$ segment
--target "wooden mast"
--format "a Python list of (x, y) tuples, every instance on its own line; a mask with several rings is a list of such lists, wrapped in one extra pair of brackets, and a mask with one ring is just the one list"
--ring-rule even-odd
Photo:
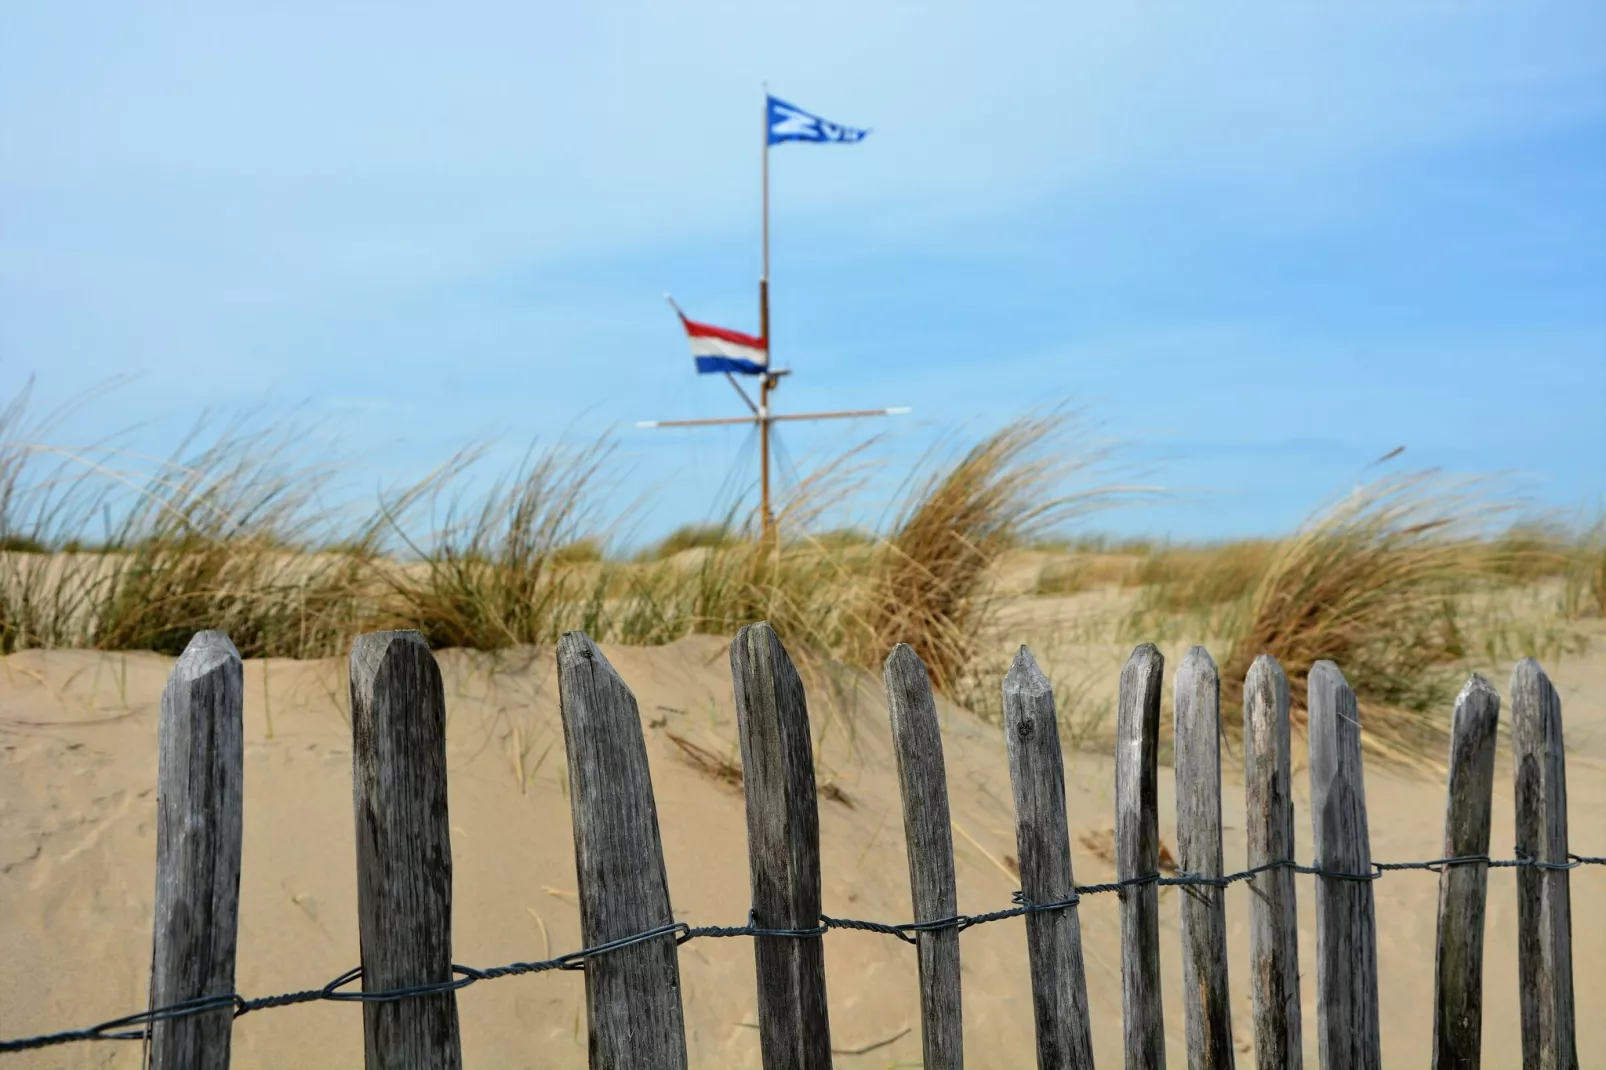
[(765, 546), (771, 545), (773, 522), (770, 487), (770, 422), (769, 393), (775, 381), (770, 370), (770, 326), (768, 293), (770, 250), (769, 231), (769, 97), (766, 85), (761, 120), (762, 250), (762, 266), (759, 290), (760, 337), (764, 343), (765, 357), (765, 371), (761, 377), (757, 418), (760, 436), (761, 498), (761, 534)]

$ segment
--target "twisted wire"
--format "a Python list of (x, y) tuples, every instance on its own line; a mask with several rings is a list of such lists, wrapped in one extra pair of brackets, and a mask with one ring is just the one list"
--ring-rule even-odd
[(1084, 896), (1109, 893), (1148, 885), (1223, 888), (1278, 868), (1329, 879), (1370, 882), (1391, 871), (1424, 870), (1441, 873), (1446, 867), (1480, 864), (1493, 868), (1531, 868), (1547, 871), (1568, 871), (1587, 865), (1606, 865), (1606, 857), (1569, 855), (1566, 863), (1547, 862), (1519, 854), (1516, 858), (1496, 860), (1481, 854), (1408, 862), (1372, 862), (1370, 872), (1358, 873), (1301, 864), (1293, 860), (1277, 860), (1219, 877), (1182, 873), (1168, 877), (1156, 872), (1107, 883), (1076, 886), (1070, 896), (1053, 902), (1033, 903), (1020, 891), (1013, 892), (1013, 906), (986, 913), (896, 924), (821, 915), (817, 926), (791, 929), (761, 928), (752, 912), (742, 926), (691, 926), (684, 922), (673, 922), (540, 961), (521, 962), (481, 969), (453, 964), (453, 980), (374, 991), (351, 991), (348, 986), (364, 977), (360, 966), (346, 971), (320, 988), (247, 999), (236, 993), (212, 995), (135, 1013), (80, 1029), (0, 1041), (0, 1055), (91, 1040), (144, 1040), (155, 1023), (229, 1009), (235, 1018), (254, 1011), (320, 1001), (374, 1003), (391, 1002), (453, 992), (484, 980), (561, 970), (583, 970), (586, 961), (660, 937), (673, 937), (677, 945), (699, 938), (821, 938), (830, 930), (855, 930), (890, 936), (914, 945), (920, 933), (965, 929), (1035, 913), (1057, 911), (1075, 907)]

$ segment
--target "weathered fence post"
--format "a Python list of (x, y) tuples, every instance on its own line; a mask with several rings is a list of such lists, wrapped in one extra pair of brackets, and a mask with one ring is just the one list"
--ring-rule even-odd
[[(1440, 874), (1435, 974), (1434, 1070), (1477, 1070), (1481, 1065), (1482, 984), (1487, 872), (1486, 862), (1444, 866)], [(1484, 677), (1473, 674), (1456, 700), (1452, 721), (1443, 858), (1487, 855), (1489, 845), (1494, 763), (1500, 699)]]
[[(1118, 880), (1158, 875), (1158, 753), (1164, 658), (1156, 646), (1146, 643), (1135, 648), (1121, 672), (1117, 714), (1115, 850)], [(1134, 1070), (1164, 1070), (1165, 1043), (1159, 958), (1158, 886), (1153, 882), (1124, 888), (1120, 892), (1125, 1066)]]
[[(569, 772), (583, 944), (588, 947), (674, 924), (646, 749), (635, 697), (597, 647), (580, 631), (563, 634), (557, 646), (558, 684)], [(675, 932), (589, 959), (585, 965), (590, 1065), (595, 1070), (629, 1070), (636, 1067), (685, 1068), (687, 1061)]]
[[(886, 660), (884, 672), (893, 740), (897, 756), (915, 922), (922, 923), (951, 919), (958, 913), (951, 825), (942, 741), (927, 669), (911, 647), (900, 642)], [(961, 1070), (963, 1059), (959, 932), (957, 927), (917, 932), (924, 1066), (929, 1070)]]
[[(1041, 905), (1069, 901), (1075, 893), (1066, 811), (1062, 753), (1052, 688), (1028, 650), (1023, 645), (1003, 683), (1004, 726), (1016, 813), (1021, 890), (1027, 903)], [(1039, 1069), (1093, 1068), (1092, 1047), (1078, 909), (1074, 906), (1029, 913), (1026, 920)]]
[[(414, 630), (361, 634), (354, 643), (349, 661), (358, 880), (358, 908), (363, 991), (370, 992), (451, 981), (451, 854), (448, 817), (444, 695), (438, 667), (422, 636)], [(446, 992), (402, 1000), (364, 1003), (365, 1065), (370, 1070), (458, 1070), (461, 1061), (455, 992)]]
[[(1571, 945), (1569, 874), (1566, 870), (1531, 867), (1518, 868), (1519, 982), (1524, 1065), (1529, 1070), (1574, 1070), (1579, 1065), (1576, 1048)], [(1530, 658), (1518, 663), (1511, 681), (1516, 800), (1516, 852), (1519, 857), (1553, 865), (1568, 863), (1567, 809), (1561, 703), (1557, 692), (1538, 663)]]
[[(1194, 645), (1185, 656), (1175, 681), (1174, 712), (1178, 861), (1181, 872), (1199, 877), (1220, 878), (1223, 874), (1221, 831), (1219, 676), (1217, 667), (1205, 648)], [(1235, 1065), (1228, 980), (1224, 886), (1194, 885), (1180, 888), (1183, 990), (1189, 1070), (1228, 1070)]]
[(1317, 661), (1308, 676), (1309, 754), (1315, 866), (1326, 872), (1316, 878), (1318, 1047), (1323, 1070), (1381, 1070), (1374, 896), (1370, 880), (1372, 870), (1356, 699), (1338, 667), (1330, 661)]
[[(1250, 880), (1251, 944), (1250, 977), (1257, 1067), (1301, 1070), (1303, 1053), (1298, 952), (1298, 923), (1294, 871), (1280, 866), (1257, 874)], [(1296, 859), (1291, 785), (1290, 696), (1286, 677), (1275, 659), (1263, 654), (1253, 662), (1245, 681), (1244, 708), (1247, 865), (1251, 868)]]
[[(753, 915), (759, 930), (811, 930), (821, 925), (821, 889), (818, 808), (806, 699), (797, 671), (768, 622), (744, 626), (731, 644), (731, 660), (744, 772)], [(766, 1070), (827, 1070), (831, 1059), (822, 940), (817, 936), (755, 936), (761, 1054)]]
[(230, 1057), (243, 819), (243, 667), (234, 645), (222, 631), (197, 632), (172, 670), (161, 699), (158, 736), (157, 849), (151, 1001), (156, 1008), (209, 997), (222, 997), (217, 1009), (155, 1022), (151, 1029), (151, 1067), (160, 1070), (228, 1067)]

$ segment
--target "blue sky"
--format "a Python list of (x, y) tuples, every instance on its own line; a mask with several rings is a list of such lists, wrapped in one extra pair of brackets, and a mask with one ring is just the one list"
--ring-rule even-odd
[(1413, 465), (1513, 474), (1540, 506), (1593, 509), (1606, 497), (1606, 8), (1598, 3), (1225, 4), (1205, 5), (706, 4), (90, 4), (10, 0), (0, 11), (0, 387), (36, 375), (41, 396), (59, 399), (116, 375), (133, 378), (62, 430), (81, 439), (140, 420), (152, 445), (173, 439), (200, 411), (304, 406), (368, 483), (416, 476), (471, 439), (501, 436), (492, 463), (515, 461), (528, 441), (620, 431), (621, 501), (651, 495), (638, 535), (709, 515), (747, 451), (746, 431), (638, 432), (634, 420), (735, 413), (726, 384), (696, 375), (662, 293), (671, 290), (694, 318), (755, 330), (761, 85), (828, 118), (875, 130), (857, 146), (782, 145), (773, 154), (775, 360), (796, 370), (776, 400), (781, 409), (913, 405), (898, 423), (788, 427), (785, 446), (799, 463), (880, 429), (895, 433), (878, 452), (895, 471), (945, 435), (976, 435), (1041, 402), (1075, 398), (1144, 478), (1174, 491), (1163, 503), (1102, 516), (1098, 527), (1198, 538), (1283, 531), (1397, 445)]

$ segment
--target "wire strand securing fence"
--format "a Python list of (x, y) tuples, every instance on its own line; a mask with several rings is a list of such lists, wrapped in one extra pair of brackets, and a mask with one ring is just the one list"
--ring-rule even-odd
[(1550, 870), (1571, 870), (1586, 865), (1606, 865), (1606, 857), (1573, 856), (1563, 865), (1528, 859), (1491, 859), (1484, 855), (1411, 862), (1375, 863), (1372, 874), (1337, 873), (1291, 860), (1269, 863), (1216, 878), (1154, 873), (1121, 881), (1076, 886), (1076, 895), (1056, 903), (1029, 904), (1018, 890), (1012, 897), (1014, 907), (974, 915), (962, 914), (932, 921), (894, 924), (821, 915), (818, 926), (788, 930), (758, 928), (753, 922), (739, 926), (692, 926), (685, 922), (671, 923), (544, 960), (484, 968), (452, 964), (456, 980), (375, 991), (344, 991), (345, 987), (364, 978), (361, 966), (348, 970), (320, 988), (249, 999), (233, 993), (198, 998), (117, 1018), (82, 1029), (0, 1041), (0, 1053), (11, 1053), (88, 1040), (144, 1040), (147, 1025), (229, 1008), (235, 1018), (255, 1011), (315, 1002), (390, 1003), (461, 990), (481, 981), (553, 971), (582, 969), (587, 961), (661, 937), (673, 935), (678, 946), (696, 939), (769, 936), (804, 939), (824, 937), (830, 930), (864, 931), (889, 936), (914, 945), (919, 933), (965, 929), (1040, 912), (1051, 912), (1077, 906), (1083, 897), (1152, 885), (1167, 887), (1227, 887), (1273, 869), (1287, 869), (1299, 874), (1355, 881), (1373, 881), (1389, 871), (1425, 870), (1438, 873), (1445, 867), (1481, 863), (1493, 868), (1531, 867)]

